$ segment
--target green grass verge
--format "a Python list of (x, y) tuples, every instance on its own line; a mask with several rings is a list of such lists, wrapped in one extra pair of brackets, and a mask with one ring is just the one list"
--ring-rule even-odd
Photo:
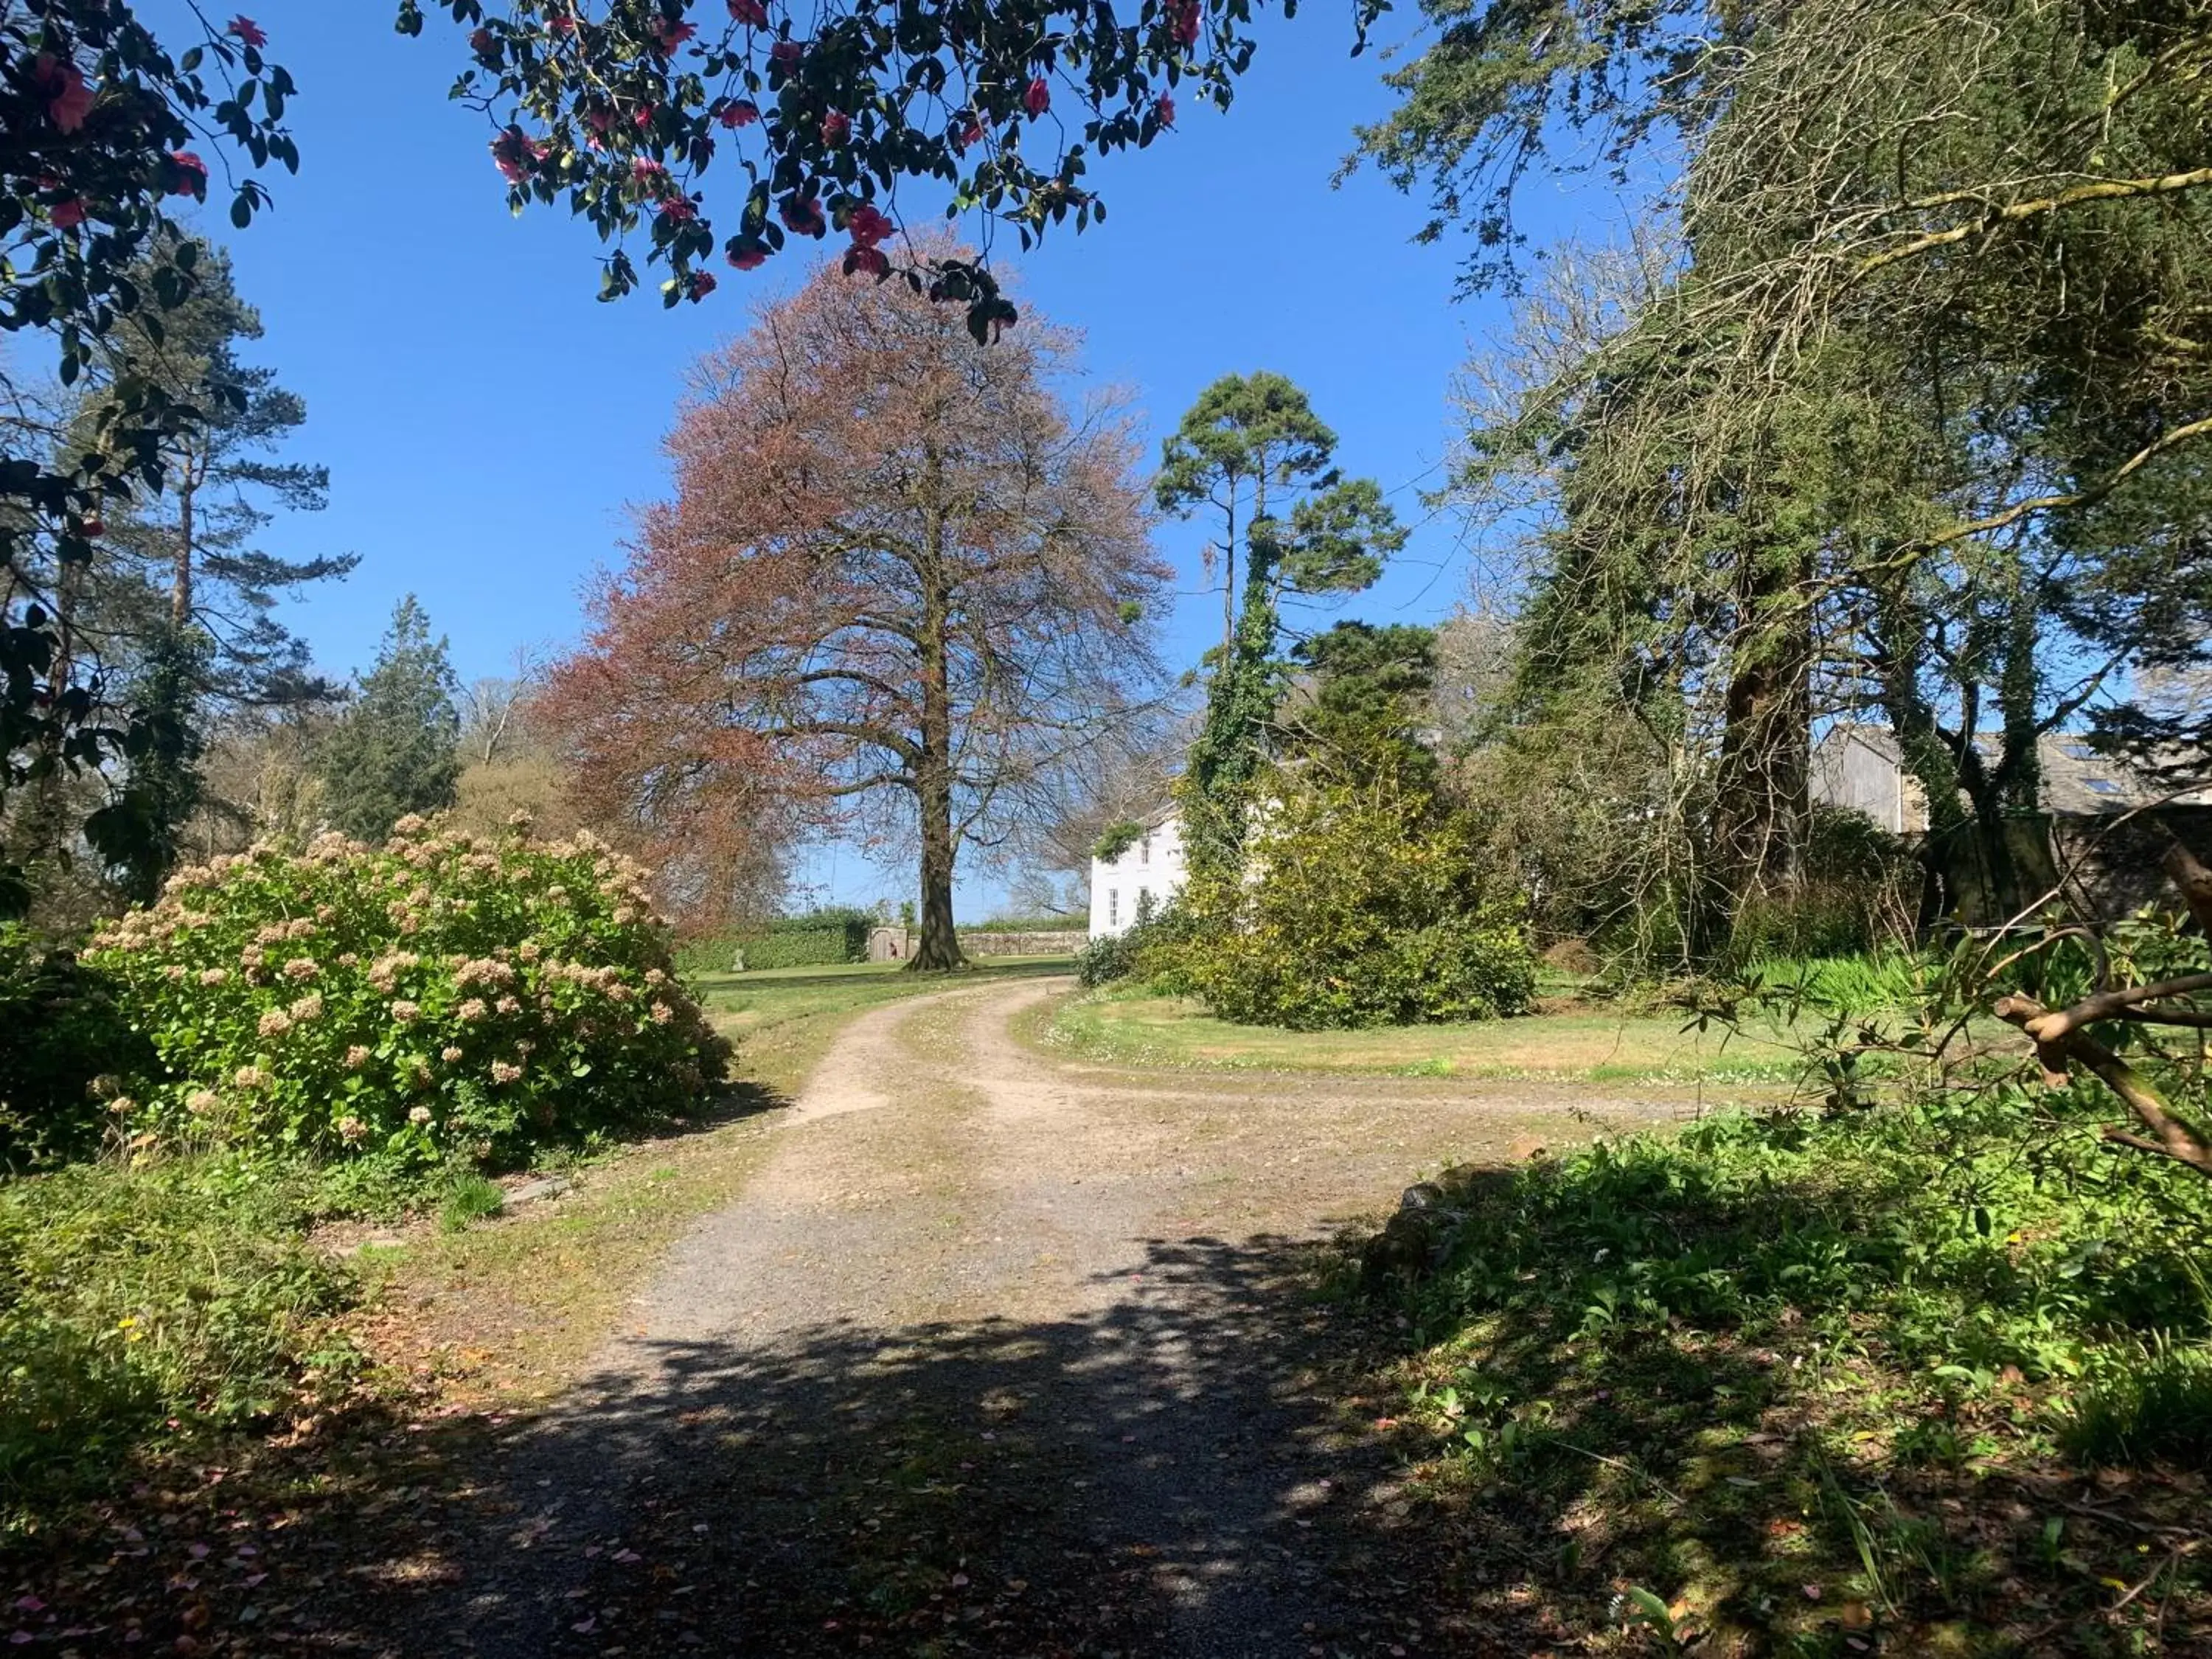
[(1406, 1449), (1437, 1540), (1437, 1571), (1477, 1599), (1561, 1627), (1697, 1651), (1778, 1654), (2201, 1651), (2212, 1637), (2212, 1514), (2203, 1497), (2212, 1456), (2212, 1212), (2201, 1176), (2100, 1141), (2096, 1103), (1997, 1093), (1837, 1116), (1723, 1116), (1669, 1137), (1638, 1137), (1553, 1164), (1464, 1175), (1449, 1183), (1436, 1270), (1370, 1291), (1410, 1325), (1414, 1349), (1397, 1369)]
[(1610, 1083), (1784, 1085), (1803, 1069), (1787, 1024), (1753, 1021), (1741, 1031), (1697, 1030), (1682, 1014), (1643, 1015), (1587, 1005), (1503, 1020), (1346, 1031), (1297, 1032), (1234, 1024), (1215, 1018), (1194, 1000), (1118, 989), (1074, 1000), (1037, 1025), (1039, 1040), (1063, 1052), (1108, 1063), (1178, 1067), (1372, 1073), (1402, 1075)]

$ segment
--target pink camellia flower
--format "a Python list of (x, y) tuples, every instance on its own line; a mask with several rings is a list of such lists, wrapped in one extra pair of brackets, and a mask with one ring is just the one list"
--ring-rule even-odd
[(94, 100), (94, 93), (74, 63), (41, 53), (34, 66), (36, 82), (47, 100), (47, 113), (56, 128), (64, 133), (73, 133), (81, 128)]
[(964, 149), (982, 140), (985, 135), (985, 130), (980, 119), (971, 119), (958, 136), (957, 141), (961, 149)]
[(850, 117), (841, 112), (832, 111), (824, 116), (820, 128), (823, 144), (833, 148), (843, 145), (849, 137), (851, 126)]
[(696, 25), (665, 17), (656, 17), (649, 26), (659, 51), (665, 54), (672, 53), (696, 33)]
[(1050, 106), (1050, 92), (1047, 82), (1041, 76), (1031, 80), (1024, 94), (1024, 107), (1031, 118), (1036, 118), (1048, 111)]
[(564, 36), (571, 35), (575, 32), (577, 26), (575, 17), (563, 13), (556, 13), (547, 17), (547, 26), (553, 33)]
[(871, 204), (863, 204), (851, 211), (848, 216), (847, 229), (856, 245), (871, 249), (894, 233), (895, 226), (890, 220)]
[(170, 159), (178, 171), (178, 179), (170, 192), (175, 195), (196, 195), (203, 193), (209, 176), (205, 163), (192, 152), (181, 150), (172, 153)]
[(266, 33), (249, 17), (240, 15), (234, 17), (227, 27), (228, 32), (237, 38), (247, 46), (258, 49), (266, 45), (267, 40)]
[(509, 127), (491, 143), (490, 149), (499, 171), (511, 183), (520, 183), (526, 179), (536, 162), (544, 159), (547, 148), (541, 143), (534, 143), (517, 128)]
[(856, 244), (848, 250), (844, 260), (844, 268), (848, 274), (865, 272), (872, 276), (881, 277), (888, 274), (890, 267), (887, 257), (879, 248)]
[[(703, 300), (718, 287), (718, 280), (711, 272), (702, 270), (691, 273), (689, 287), (689, 298), (695, 303)], [(502, 1005), (512, 999), (502, 999)]]
[(661, 216), (675, 223), (690, 222), (696, 219), (696, 205), (688, 196), (678, 195), (665, 198), (659, 203), (658, 210)]
[(489, 28), (480, 27), (472, 32), (468, 38), (471, 49), (480, 58), (489, 59), (495, 52), (497, 43), (495, 36)]
[(824, 227), (819, 202), (816, 199), (792, 198), (784, 202), (781, 211), (782, 219), (787, 228), (798, 234), (819, 235)]
[(788, 40), (780, 40), (771, 47), (770, 57), (774, 63), (787, 70), (796, 68), (803, 55), (803, 47), (799, 42)]
[(728, 0), (727, 9), (733, 21), (755, 27), (766, 27), (769, 20), (765, 6), (761, 0)]
[(646, 157), (636, 157), (632, 161), (631, 169), (634, 179), (641, 184), (652, 184), (665, 177), (665, 167), (659, 161)]
[(1188, 46), (1195, 44), (1200, 32), (1201, 15), (1198, 0), (1179, 0), (1173, 11), (1172, 27), (1174, 38), (1181, 46)]
[(56, 204), (50, 209), (49, 216), (52, 223), (58, 229), (70, 229), (82, 224), (87, 217), (87, 210), (82, 200), (72, 197)]
[(757, 105), (749, 100), (735, 100), (723, 106), (719, 115), (720, 121), (726, 128), (735, 129), (741, 128), (759, 120), (760, 112)]
[(750, 271), (757, 269), (766, 262), (768, 256), (766, 249), (754, 246), (732, 250), (728, 256), (728, 263), (734, 268), (742, 271)]
[(1158, 123), (1163, 127), (1172, 127), (1175, 122), (1176, 108), (1172, 96), (1164, 94), (1158, 100), (1156, 110)]
[(653, 123), (657, 115), (657, 110), (653, 105), (641, 106), (632, 116), (633, 125), (641, 131), (649, 128)]

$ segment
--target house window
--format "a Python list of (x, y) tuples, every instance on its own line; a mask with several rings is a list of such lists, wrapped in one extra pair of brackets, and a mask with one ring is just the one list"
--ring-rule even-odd
[(2087, 743), (2077, 741), (2069, 741), (2062, 744), (2062, 752), (2072, 758), (2079, 760), (2088, 760), (2095, 757), (2096, 751)]
[(1140, 865), (1149, 865), (1152, 843), (1152, 836), (1150, 833), (1146, 833), (1140, 837), (1139, 846)]
[(1108, 895), (1108, 921), (1109, 927), (1118, 925), (1118, 889), (1109, 889)]

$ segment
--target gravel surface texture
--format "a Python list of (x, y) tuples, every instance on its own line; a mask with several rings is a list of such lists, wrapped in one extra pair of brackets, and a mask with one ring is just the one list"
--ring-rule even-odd
[(1187, 1656), (1188, 1659), (1492, 1651), (1425, 1600), (1389, 1546), (1393, 1469), (1376, 1435), (1342, 1400), (1342, 1307), (1311, 1292), (1328, 1238), (1389, 1212), (1406, 1182), (1447, 1161), (1502, 1162), (1673, 1115), (1676, 1104), (1559, 1089), (1413, 1079), (1132, 1072), (1061, 1061), (1015, 1042), (1008, 1022), (1066, 985), (1044, 981), (953, 991), (882, 1007), (854, 1021), (775, 1133), (775, 1149), (737, 1203), (705, 1219), (675, 1252), (612, 1344), (557, 1408), (505, 1443), (465, 1499), (438, 1569), (394, 1605), (386, 1652), (471, 1656), (905, 1654)]

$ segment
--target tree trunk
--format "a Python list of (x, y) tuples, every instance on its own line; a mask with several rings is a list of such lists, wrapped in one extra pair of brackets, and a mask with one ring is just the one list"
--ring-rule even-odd
[(957, 848), (952, 825), (951, 731), (947, 633), (951, 604), (937, 544), (942, 525), (933, 524), (922, 575), (923, 595), (918, 641), (921, 688), (921, 744), (915, 781), (921, 844), (919, 942), (906, 966), (915, 970), (944, 970), (965, 966), (954, 924), (952, 891)]
[(1809, 813), (1811, 615), (1800, 580), (1809, 575), (1798, 562), (1770, 554), (1752, 561), (1743, 576), (1741, 629), (1727, 690), (1714, 811), (1714, 842), (1720, 901), (1729, 925), (1747, 900), (1793, 895), (1802, 878), (1802, 860)]
[(171, 602), (171, 622), (180, 637), (192, 618), (196, 482), (188, 456), (179, 490), (179, 538), (173, 558)]

